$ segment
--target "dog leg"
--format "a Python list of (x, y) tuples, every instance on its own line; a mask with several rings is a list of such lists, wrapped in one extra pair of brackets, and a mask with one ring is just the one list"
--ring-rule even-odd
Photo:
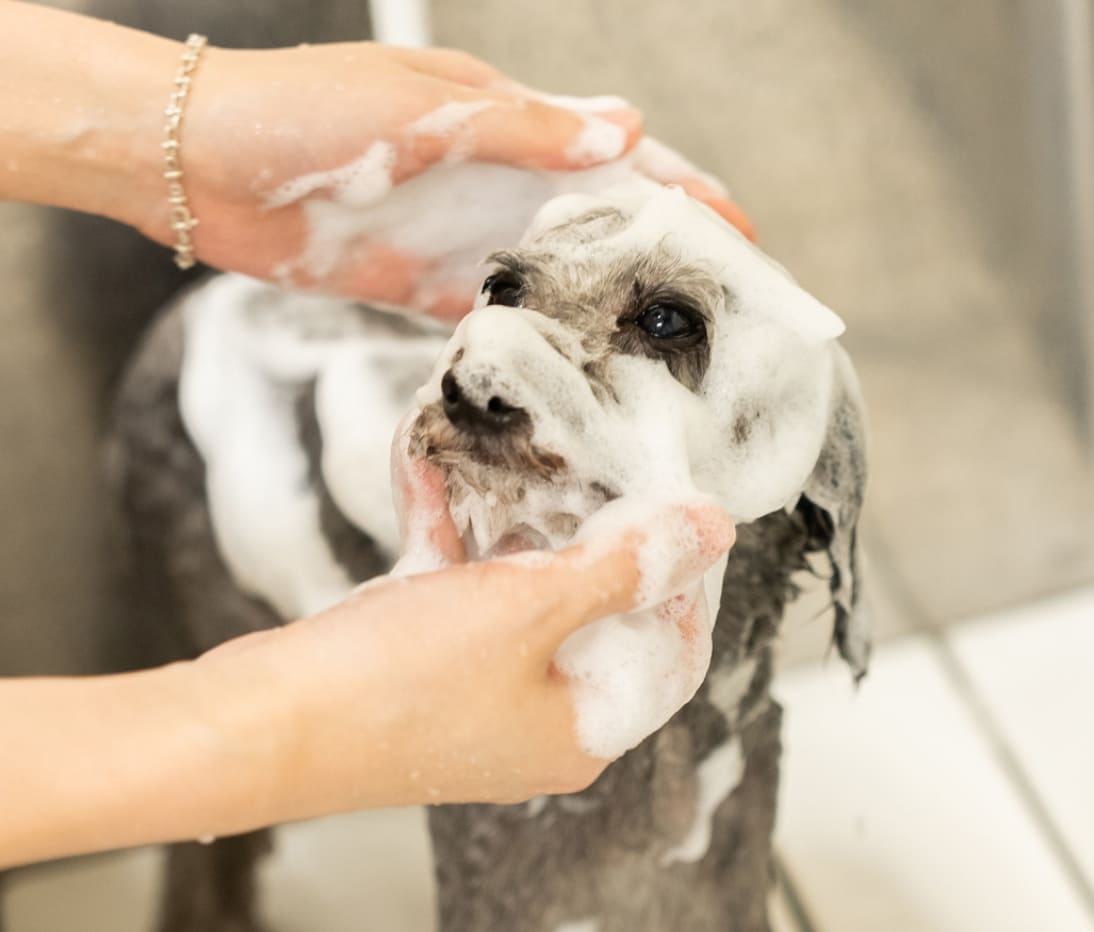
[(168, 851), (168, 860), (158, 928), (158, 932), (265, 932), (266, 927), (256, 917), (256, 869), (260, 860), (272, 850), (272, 834), (264, 830), (218, 840), (210, 844), (190, 843), (173, 845)]

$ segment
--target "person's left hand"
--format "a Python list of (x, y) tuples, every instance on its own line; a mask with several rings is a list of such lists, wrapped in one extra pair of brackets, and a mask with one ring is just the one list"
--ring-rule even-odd
[[(497, 70), (465, 53), (441, 49), (413, 50), (362, 42), (264, 51), (206, 49), (195, 76), (183, 119), (181, 155), (190, 205), (199, 224), (192, 234), (198, 258), (212, 265), (263, 278), (454, 318), (469, 310), (481, 275), (476, 265), (488, 251), (515, 243), (537, 207), (570, 184), (567, 173), (614, 162), (634, 148), (641, 134), (641, 115), (618, 98), (552, 98), (517, 84)], [(634, 169), (660, 182), (676, 183), (749, 233), (747, 221), (716, 181), (651, 139), (634, 155)], [(136, 225), (163, 243), (173, 241), (163, 208)]]

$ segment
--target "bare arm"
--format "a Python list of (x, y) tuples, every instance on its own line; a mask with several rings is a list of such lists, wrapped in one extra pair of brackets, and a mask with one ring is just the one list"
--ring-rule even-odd
[[(184, 109), (181, 154), (184, 187), (199, 225), (193, 234), (198, 258), (220, 267), (377, 300), (412, 304), (416, 279), (438, 260), (384, 245), (384, 230), (323, 247), (322, 267), (301, 260), (312, 244), (308, 205), (337, 203), (339, 192), (313, 179), (369, 157), (380, 188), (397, 186), (458, 151), (457, 160), (499, 163), (532, 171), (578, 169), (621, 156), (640, 136), (641, 117), (631, 108), (591, 115), (543, 103), (488, 65), (458, 51), (387, 48), (367, 41), (259, 51), (207, 48), (201, 56)], [(130, 225), (163, 244), (172, 244), (162, 146), (166, 107), (183, 50), (180, 43), (72, 13), (9, 0), (0, 0), (0, 196), (101, 214)], [(453, 106), (459, 126), (443, 115), (432, 129), (417, 121)], [(577, 146), (593, 119), (598, 146)], [(286, 185), (299, 185), (300, 196), (284, 198)]]
[[(467, 204), (497, 204), (497, 184), (507, 185), (505, 201), (521, 226), (554, 185), (527, 180), (543, 173), (581, 169), (617, 159), (637, 144), (642, 116), (619, 100), (547, 98), (466, 53), (441, 49), (404, 49), (357, 42), (270, 50), (206, 49), (199, 59), (183, 113), (180, 155), (190, 209), (200, 223), (192, 235), (197, 257), (212, 265), (260, 277), (453, 316), (467, 312), (478, 284), (477, 267), (464, 268), (471, 243), (462, 242), (450, 257), (443, 237), (429, 236), (427, 246), (408, 242), (406, 230), (437, 208), (436, 192), (393, 202), (388, 193), (433, 166), (480, 162), (522, 169), (524, 183), (503, 172), (464, 174), (452, 181)], [(165, 110), (180, 62), (182, 44), (68, 12), (9, 0), (0, 0), (0, 199), (22, 200), (98, 213), (130, 225), (163, 244), (173, 243), (162, 160)], [(658, 181), (677, 183), (748, 232), (748, 221), (708, 176), (661, 148), (662, 155), (634, 167)], [(495, 208), (448, 218), (463, 234), (483, 223), (484, 253), (495, 246), (499, 235), (513, 235)]]
[[(459, 565), (426, 576), (383, 580), (322, 615), (228, 643), (197, 661), (108, 678), (0, 680), (0, 866), (108, 848), (235, 833), (274, 823), (366, 807), (466, 801), (515, 802), (543, 792), (571, 792), (588, 785), (608, 763), (583, 753), (576, 739), (571, 691), (551, 663), (565, 637), (594, 618), (630, 609), (641, 586), (641, 551), (648, 532), (631, 528), (592, 551), (578, 546), (551, 556)], [(680, 585), (704, 572), (732, 543), (733, 529), (721, 511), (704, 506), (683, 511), (697, 531), (693, 548), (680, 552), (669, 576)]]
[[(162, 150), (157, 149), (162, 135), (163, 112), (179, 54), (176, 42), (43, 6), (0, 0), (0, 199), (28, 201), (98, 213), (147, 230), (163, 224)], [(165, 225), (159, 238), (166, 239)]]

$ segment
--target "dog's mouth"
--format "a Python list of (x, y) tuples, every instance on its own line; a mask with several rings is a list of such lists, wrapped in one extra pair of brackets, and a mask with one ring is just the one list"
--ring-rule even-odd
[(440, 468), (445, 475), (449, 509), (470, 560), (485, 559), (532, 549), (556, 550), (566, 545), (589, 516), (617, 495), (603, 484), (580, 478), (562, 456), (535, 443), (533, 425), (524, 411), (504, 432), (470, 430), (454, 425), (438, 402), (424, 407), (409, 431), (409, 454)]

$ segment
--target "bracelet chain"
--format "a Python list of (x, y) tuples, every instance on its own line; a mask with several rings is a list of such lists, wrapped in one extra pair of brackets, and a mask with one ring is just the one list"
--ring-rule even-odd
[(179, 269), (186, 270), (195, 265), (192, 232), (199, 222), (192, 214), (182, 181), (183, 173), (180, 157), (180, 133), (185, 103), (191, 86), (192, 78), (202, 52), (207, 43), (206, 37), (191, 33), (186, 42), (169, 104), (165, 111), (166, 121), (162, 146), (164, 151), (164, 177), (167, 183), (170, 226), (176, 236), (174, 260)]

